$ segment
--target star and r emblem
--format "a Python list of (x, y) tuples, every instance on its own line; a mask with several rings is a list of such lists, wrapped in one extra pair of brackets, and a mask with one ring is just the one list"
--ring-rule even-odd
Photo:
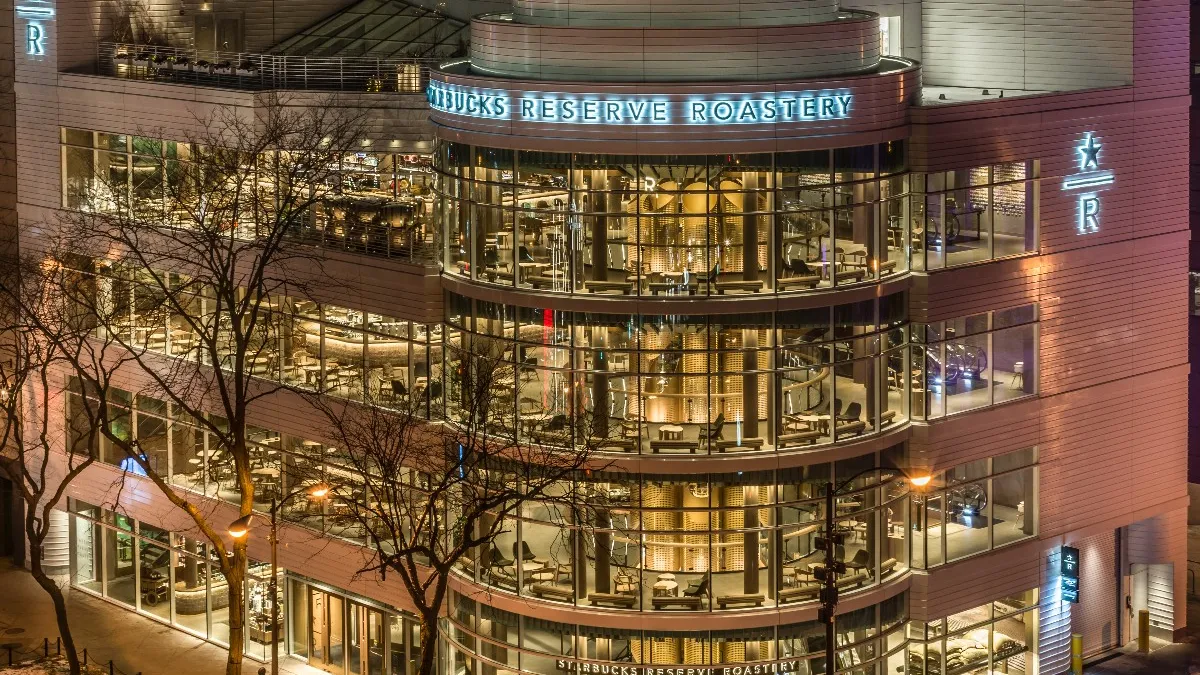
[(1084, 143), (1078, 147), (1078, 151), (1081, 157), (1081, 170), (1085, 171), (1098, 168), (1098, 154), (1101, 149), (1101, 145), (1097, 142), (1092, 134), (1088, 134)]

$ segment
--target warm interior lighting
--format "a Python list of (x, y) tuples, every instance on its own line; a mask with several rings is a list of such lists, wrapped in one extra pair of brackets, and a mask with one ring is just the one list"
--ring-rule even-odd
[(228, 532), (231, 537), (235, 539), (240, 539), (248, 535), (252, 517), (252, 515), (246, 515), (234, 521), (229, 525)]
[(932, 475), (924, 475), (910, 478), (911, 484), (917, 487), (924, 487), (928, 485), (932, 480)]
[(331, 489), (327, 484), (321, 483), (314, 486), (309, 492), (310, 496), (315, 499), (322, 499), (330, 493)]

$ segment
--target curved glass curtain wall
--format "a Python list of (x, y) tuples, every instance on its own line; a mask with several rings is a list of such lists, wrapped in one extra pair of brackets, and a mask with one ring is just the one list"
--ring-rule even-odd
[[(585, 442), (568, 432), (583, 415), (590, 415), (591, 447), (609, 451), (655, 454), (688, 454), (789, 449), (866, 436), (907, 420), (908, 395), (907, 300), (904, 293), (831, 307), (773, 313), (714, 315), (617, 315), (559, 311), (494, 303), (446, 294), (446, 373), (461, 373), (465, 354), (497, 354), (502, 362), (494, 379), (495, 395), (489, 420), (492, 433), (560, 446)], [(460, 377), (448, 377), (447, 414), (451, 419), (462, 418)]]
[[(567, 624), (506, 612), (452, 593), (450, 615), (442, 621), (447, 673), (525, 673), (541, 675), (558, 672), (629, 674), (655, 672), (673, 675), (719, 673), (750, 675), (754, 673), (789, 673), (800, 675), (824, 673), (825, 626), (816, 621), (772, 627), (720, 631), (699, 630), (683, 632), (606, 628)], [(907, 595), (900, 594), (875, 605), (839, 615), (836, 624), (837, 672), (860, 675), (904, 672)]]
[[(824, 521), (824, 489), (830, 479), (839, 482), (865, 472), (836, 497), (836, 520), (849, 536), (837, 553), (850, 570), (838, 581), (843, 593), (852, 593), (902, 573), (909, 565), (909, 485), (892, 460), (899, 446), (885, 453), (790, 470), (720, 474), (671, 475), (596, 474), (548, 493), (548, 498), (527, 503), (504, 527), (495, 547), (460, 563), (459, 571), (477, 583), (501, 591), (584, 607), (650, 611), (735, 611), (816, 601), (819, 587), (811, 572), (824, 555), (812, 547)], [(589, 509), (571, 509), (571, 503), (588, 503)]]
[(478, 282), (556, 292), (654, 296), (786, 292), (867, 282), (908, 270), (912, 245), (904, 142), (805, 152), (696, 156), (632, 156), (515, 151), (439, 141), (436, 153), (438, 208), (445, 239), (445, 270)]

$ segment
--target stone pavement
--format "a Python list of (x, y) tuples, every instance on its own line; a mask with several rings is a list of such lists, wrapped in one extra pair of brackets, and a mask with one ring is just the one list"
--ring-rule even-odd
[[(226, 650), (175, 629), (78, 591), (68, 591), (68, 608), (73, 634), (80, 649), (87, 647), (90, 659), (113, 660), (117, 668), (131, 674), (140, 672), (144, 675), (221, 675), (224, 671)], [(40, 647), (45, 636), (52, 641), (58, 636), (52, 603), (28, 572), (3, 559), (0, 563), (0, 644), (18, 642), (25, 648)], [(281, 657), (280, 672), (289, 675), (319, 675), (325, 673), (294, 659)], [(244, 675), (255, 675), (264, 664), (247, 659), (243, 665)]]

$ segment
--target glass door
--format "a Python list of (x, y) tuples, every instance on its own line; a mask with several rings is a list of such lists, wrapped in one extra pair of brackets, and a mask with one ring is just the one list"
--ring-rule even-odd
[(311, 650), (310, 663), (337, 675), (342, 675), (345, 671), (344, 659), (345, 653), (344, 644), (345, 640), (344, 601), (338, 596), (312, 589), (310, 597), (311, 633)]
[(386, 641), (384, 627), (384, 617), (382, 612), (351, 602), (349, 630), (347, 642), (348, 658), (348, 672), (352, 675), (384, 675), (384, 656), (386, 652)]

